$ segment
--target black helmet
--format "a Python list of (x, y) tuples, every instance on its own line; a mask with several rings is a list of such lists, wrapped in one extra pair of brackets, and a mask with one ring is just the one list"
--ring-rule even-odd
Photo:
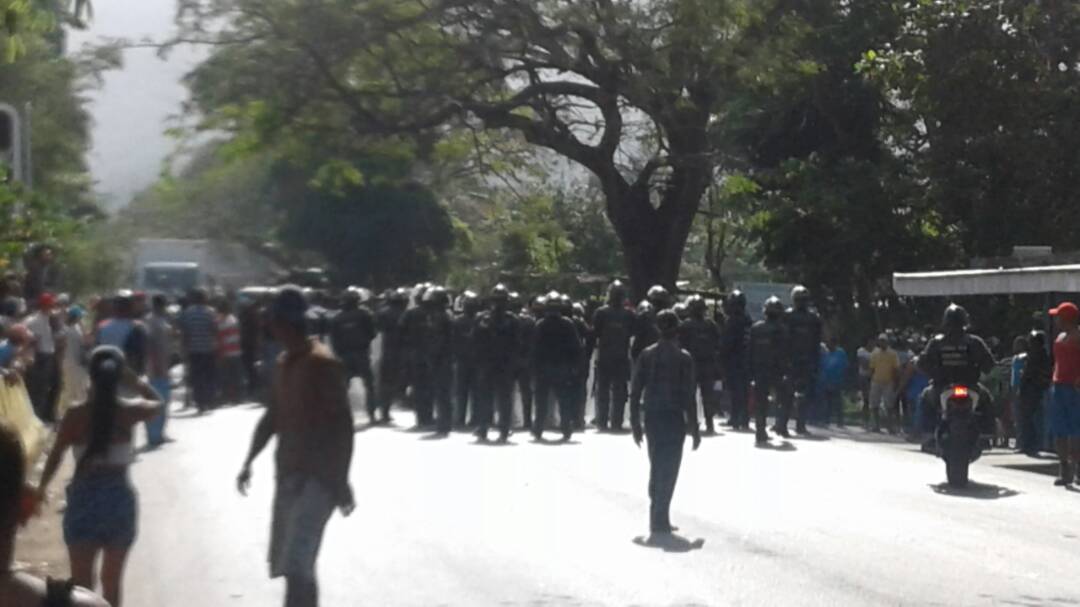
[(698, 313), (705, 313), (707, 310), (707, 303), (703, 297), (695, 294), (690, 296), (685, 302), (688, 310), (691, 314)]
[(1038, 330), (1034, 330), (1030, 332), (1028, 339), (1029, 347), (1035, 349), (1033, 348), (1045, 349), (1047, 341), (1046, 334), (1044, 331)]
[(546, 312), (556, 312), (562, 310), (562, 305), (560, 300), (561, 296), (558, 292), (553, 290), (543, 297), (543, 304)]
[(565, 294), (559, 294), (559, 304), (563, 312), (569, 315), (572, 311), (573, 307), (573, 301), (569, 295)]
[(448, 306), (450, 302), (449, 294), (446, 289), (440, 286), (432, 286), (424, 291), (422, 302), (425, 304), (444, 308)]
[(727, 296), (725, 303), (728, 310), (740, 311), (744, 311), (747, 304), (747, 300), (745, 294), (740, 290), (736, 289)]
[(509, 294), (509, 302), (511, 307), (515, 309), (519, 309), (522, 307), (523, 303), (520, 293), (512, 290)]
[(341, 304), (346, 307), (353, 307), (358, 306), (361, 301), (361, 294), (356, 290), (349, 288), (341, 294)]
[(685, 320), (689, 315), (689, 310), (687, 304), (684, 302), (679, 302), (674, 305), (672, 309), (680, 320)]
[(670, 306), (671, 298), (669, 291), (664, 287), (660, 285), (655, 285), (648, 290), (646, 297), (654, 306), (664, 308)]
[(584, 318), (586, 314), (586, 310), (584, 305), (579, 302), (574, 302), (572, 305), (573, 316), (580, 318)]
[(409, 297), (409, 290), (403, 287), (392, 291), (388, 297), (388, 301), (392, 303), (403, 304), (407, 304)]
[(791, 298), (795, 308), (798, 309), (805, 309), (811, 304), (811, 293), (805, 286), (799, 285), (792, 289), (791, 294)]
[(510, 291), (502, 284), (497, 284), (492, 290), (490, 297), (491, 301), (494, 302), (508, 303), (510, 299)]
[(662, 310), (657, 314), (656, 321), (657, 326), (661, 333), (666, 335), (670, 335), (679, 329), (680, 320), (675, 312), (671, 310)]
[(771, 296), (764, 304), (763, 309), (764, 315), (768, 318), (773, 319), (780, 318), (784, 312), (784, 306), (782, 301), (776, 296)]
[(943, 317), (942, 325), (945, 330), (955, 330), (962, 331), (966, 330), (969, 324), (969, 316), (966, 310), (960, 305), (953, 303), (948, 306), (945, 311)]
[(618, 305), (621, 305), (626, 298), (626, 293), (627, 291), (625, 285), (619, 280), (615, 280), (610, 285), (608, 289), (608, 302)]
[(650, 315), (655, 311), (655, 306), (647, 300), (643, 300), (637, 305), (636, 311), (639, 316)]
[(466, 290), (460, 297), (460, 302), (462, 310), (468, 313), (475, 312), (480, 308), (480, 298), (476, 293), (470, 290)]

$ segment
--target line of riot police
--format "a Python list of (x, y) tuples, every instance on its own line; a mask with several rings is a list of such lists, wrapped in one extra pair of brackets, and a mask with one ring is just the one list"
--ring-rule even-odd
[[(456, 428), (472, 428), (482, 441), (496, 428), (500, 442), (508, 439), (518, 418), (521, 428), (540, 440), (546, 429), (555, 427), (565, 441), (584, 428), (590, 374), (595, 413), (590, 423), (602, 432), (625, 430), (631, 370), (640, 353), (659, 339), (655, 315), (670, 308), (680, 315), (679, 344), (692, 355), (706, 434), (715, 433), (717, 419), (724, 416), (720, 387), (726, 395), (728, 427), (750, 430), (749, 402), (752, 394), (756, 405), (756, 439), (767, 442), (766, 418), (771, 397), (778, 407), (774, 432), (788, 438), (789, 420), (795, 412), (795, 432), (806, 433), (807, 396), (817, 376), (822, 323), (804, 286), (793, 290), (790, 310), (774, 297), (765, 302), (763, 321), (752, 323), (744, 294), (734, 290), (711, 315), (707, 300), (695, 294), (678, 303), (666, 289), (655, 285), (635, 308), (628, 299), (628, 288), (617, 280), (608, 287), (606, 301), (588, 318), (584, 306), (555, 291), (526, 301), (501, 284), (482, 296), (472, 291), (463, 291), (454, 303), (447, 289), (429, 283), (385, 292), (373, 313), (362, 303), (362, 290), (351, 289), (342, 297), (340, 313), (325, 321), (327, 335), (352, 376), (361, 378), (365, 387), (369, 417), (373, 423), (389, 423), (392, 404), (406, 402), (414, 409), (418, 427), (444, 435)], [(370, 345), (381, 334), (382, 350), (375, 383)], [(516, 416), (515, 402), (521, 402), (520, 416)]]

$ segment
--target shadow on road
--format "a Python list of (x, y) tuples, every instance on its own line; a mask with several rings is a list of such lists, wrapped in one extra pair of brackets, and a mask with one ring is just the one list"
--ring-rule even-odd
[(686, 553), (702, 549), (705, 543), (704, 539), (698, 539), (692, 540), (676, 534), (655, 534), (647, 537), (639, 536), (634, 538), (632, 543), (643, 547), (661, 550), (668, 553)]
[(769, 450), (781, 452), (794, 452), (798, 450), (796, 446), (787, 440), (785, 440), (779, 443), (768, 442), (754, 445), (757, 448), (763, 450)]
[(796, 434), (792, 435), (792, 440), (811, 442), (826, 442), (832, 440), (830, 436), (815, 433), (810, 435), (800, 435)]
[(980, 594), (979, 598), (995, 604), (1019, 607), (1040, 607), (1063, 606), (1073, 606), (1080, 605), (1080, 600), (1074, 598), (1060, 597), (1038, 597), (1030, 595), (1023, 595), (1013, 598), (1004, 599), (986, 594)]
[(932, 484), (928, 486), (937, 494), (965, 498), (991, 500), (1013, 497), (1019, 495), (1019, 492), (1003, 487), (991, 484), (986, 484), (973, 482), (969, 482), (968, 486), (963, 488), (955, 488), (950, 486), (946, 483)]
[(1057, 476), (1059, 473), (1059, 465), (1056, 459), (1050, 461), (1044, 460), (1034, 460), (1029, 462), (1014, 464), (1003, 464), (996, 466), (1000, 468), (1030, 472), (1051, 476)]
[(569, 440), (557, 439), (553, 440), (545, 438), (538, 438), (533, 437), (530, 442), (535, 445), (550, 446), (556, 446), (579, 445), (582, 443), (572, 438)]

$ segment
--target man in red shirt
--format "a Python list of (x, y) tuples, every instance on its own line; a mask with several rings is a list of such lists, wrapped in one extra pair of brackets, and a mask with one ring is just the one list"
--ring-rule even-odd
[(1074, 481), (1075, 476), (1080, 470), (1080, 327), (1080, 308), (1070, 302), (1065, 302), (1049, 312), (1055, 319), (1061, 332), (1054, 343), (1053, 395), (1049, 411), (1049, 427), (1055, 438), (1055, 446), (1060, 460), (1060, 476), (1054, 483), (1058, 486), (1070, 486)]

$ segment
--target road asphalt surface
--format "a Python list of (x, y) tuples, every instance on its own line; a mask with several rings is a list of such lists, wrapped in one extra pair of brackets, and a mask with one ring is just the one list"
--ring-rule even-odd
[[(409, 413), (401, 412), (396, 427), (358, 428), (351, 478), (359, 507), (349, 519), (336, 515), (330, 522), (318, 566), (324, 606), (499, 606), (943, 605), (1080, 606), (1080, 493), (1053, 487), (1047, 471), (1055, 464), (994, 452), (973, 467), (973, 487), (961, 492), (944, 488), (944, 464), (909, 445), (856, 431), (774, 443), (771, 449), (754, 448), (752, 434), (730, 432), (704, 440), (700, 451), (686, 453), (672, 511), (679, 535), (657, 547), (642, 545), (647, 531), (647, 458), (628, 435), (584, 433), (568, 444), (534, 442), (528, 434), (516, 433), (508, 446), (480, 445), (467, 432), (440, 439), (408, 430)], [(141, 455), (132, 472), (141, 496), (141, 529), (126, 576), (127, 605), (162, 607), (270, 606), (282, 604), (283, 582), (268, 579), (265, 562), (273, 481), (273, 442), (255, 466), (253, 492), (243, 499), (233, 485), (260, 409), (247, 404), (199, 417), (177, 411), (169, 429), (177, 442)]]

